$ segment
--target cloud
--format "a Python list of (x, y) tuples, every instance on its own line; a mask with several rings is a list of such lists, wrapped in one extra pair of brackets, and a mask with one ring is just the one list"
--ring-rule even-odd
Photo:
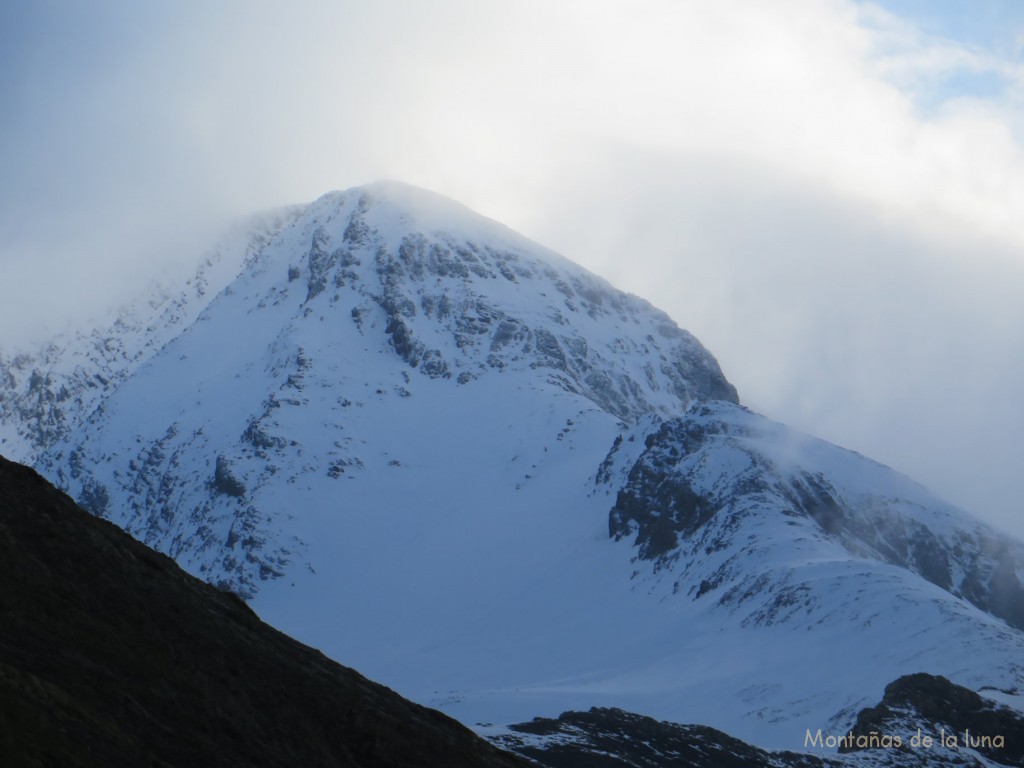
[[(1015, 251), (980, 238), (936, 239), (906, 229), (880, 209), (858, 200), (831, 195), (767, 169), (698, 154), (670, 163), (659, 153), (629, 153), (591, 180), (594, 193), (586, 202), (599, 225), (569, 234), (585, 251), (606, 256), (596, 268), (620, 286), (650, 298), (696, 334), (714, 352), (746, 404), (768, 415), (894, 466), (957, 503), (1019, 533), (1020, 517), (1014, 478), (1020, 470), (1020, 452), (1015, 448), (1021, 424), (1018, 391), (1024, 381), (1020, 328), (1024, 327), (1024, 310), (1016, 298), (1024, 281), (1024, 268)], [(607, 194), (611, 180), (629, 182)]]
[(376, 3), (310, 2), (294, 8), (265, 2), (36, 4), (3, 10), (0, 157), (8, 171), (0, 181), (0, 344), (84, 317), (128, 295), (157, 271), (195, 263), (221, 221), (256, 209), (313, 199), (327, 190), (392, 177), (441, 191), (517, 229), (665, 308), (713, 350), (747, 402), (770, 415), (896, 465), (962, 504), (1024, 535), (1012, 482), (1021, 466), (1014, 432), (1022, 425), (1021, 310), (1024, 187), (1023, 68), (1006, 50), (938, 35), (873, 3), (838, 0), (684, 3), (655, 0), (567, 0), (559, 3), (446, 0), (429, 4), (382, 0)]

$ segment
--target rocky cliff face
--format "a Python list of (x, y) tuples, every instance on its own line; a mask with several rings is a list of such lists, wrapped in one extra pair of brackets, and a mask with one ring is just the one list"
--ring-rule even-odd
[[(711, 592), (722, 604), (737, 604), (753, 586), (737, 583), (737, 575), (750, 576), (746, 561), (739, 557), (727, 558), (711, 570), (705, 566), (712, 554), (734, 550), (736, 529), (759, 517), (771, 516), (794, 531), (803, 529), (841, 545), (851, 557), (894, 565), (908, 571), (1020, 629), (1024, 629), (1024, 547), (941, 503), (906, 479), (859, 456), (791, 432), (759, 416), (732, 405), (707, 404), (682, 417), (664, 421), (644, 438), (642, 451), (621, 474), (625, 476), (609, 516), (610, 536), (635, 540), (640, 559), (650, 561), (656, 570), (680, 571), (687, 577), (675, 584), (697, 599)], [(766, 622), (809, 598), (808, 589), (794, 584), (776, 596), (776, 609), (761, 615)], [(615, 450), (605, 460), (608, 467), (615, 461)]]

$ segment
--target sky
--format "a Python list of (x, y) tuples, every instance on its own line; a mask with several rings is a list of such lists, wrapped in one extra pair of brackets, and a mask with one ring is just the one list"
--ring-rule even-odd
[(1016, 485), (1024, 474), (1024, 214), (1024, 5), (1014, 0), (570, 0), (380, 0), (361, 2), (37, 0), (0, 4), (0, 345), (9, 348), (86, 319), (135, 295), (155, 278), (185, 274), (234, 217), (384, 178), (398, 179), (443, 193), (520, 231), (667, 311), (712, 350), (747, 406), (888, 464), (989, 521), (1024, 538), (1024, 512)]

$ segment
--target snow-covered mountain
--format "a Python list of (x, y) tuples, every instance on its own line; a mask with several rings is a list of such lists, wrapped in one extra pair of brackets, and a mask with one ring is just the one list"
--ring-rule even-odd
[(769, 749), (805, 750), (805, 730), (841, 733), (899, 676), (925, 671), (1020, 708), (1024, 675), (1024, 549), (880, 464), (788, 429), (742, 407), (711, 354), (660, 311), (509, 230), (439, 196), (390, 182), (324, 196), (228, 243), (181, 296), (138, 308), (105, 331), (57, 343), (41, 352), (0, 355), (0, 450), (33, 465), (91, 509), (215, 584), (237, 591), (270, 623), (422, 703), (437, 706), (500, 741), (506, 724), (593, 707), (614, 707), (670, 721), (708, 725)]

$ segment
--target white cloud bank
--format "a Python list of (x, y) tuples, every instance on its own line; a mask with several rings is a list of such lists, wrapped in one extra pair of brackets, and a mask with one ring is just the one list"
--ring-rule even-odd
[(936, 37), (872, 4), (834, 0), (680, 2), (669, 0), (462, 1), (426, 2), (308, 3), (297, 9), (274, 3), (42, 3), (3, 12), (0, 157), (8, 171), (0, 180), (0, 341), (25, 335), (117, 300), (160, 269), (191, 262), (224, 218), (388, 176), (441, 191), (528, 234), (666, 309), (716, 354), (746, 402), (768, 414), (894, 465), (966, 507), (1024, 536), (1016, 482), (1024, 473), (1019, 441), (1024, 422), (1024, 289), (1024, 69), (1012, 52)]

